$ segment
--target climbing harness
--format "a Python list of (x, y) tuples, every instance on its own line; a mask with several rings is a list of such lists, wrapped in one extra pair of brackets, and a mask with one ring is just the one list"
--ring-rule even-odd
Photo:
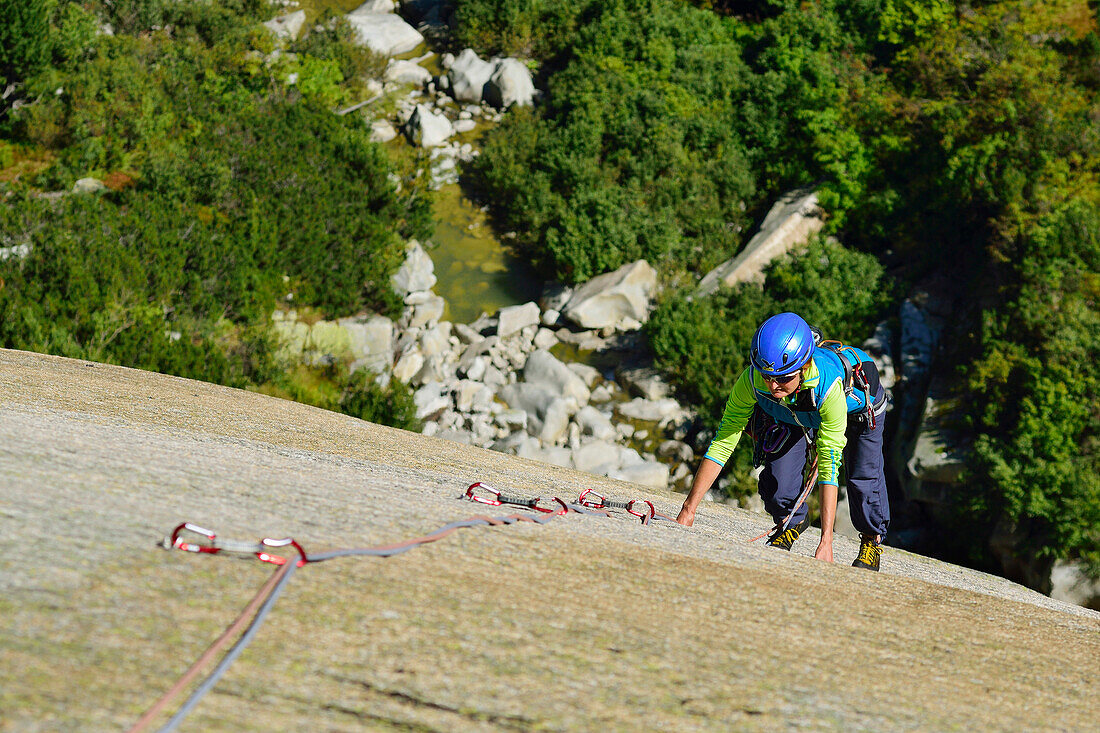
[[(189, 522), (180, 523), (161, 543), (161, 547), (197, 553), (249, 555), (278, 567), (237, 618), (226, 630), (157, 702), (149, 708), (127, 733), (143, 732), (173, 698), (182, 691), (252, 617), (248, 628), (213, 670), (170, 719), (158, 731), (162, 733), (173, 731), (216, 683), (255, 636), (267, 615), (297, 569), (303, 566), (341, 557), (360, 556), (391, 557), (428, 543), (434, 542), (464, 528), (510, 525), (522, 522), (545, 524), (557, 517), (570, 513), (610, 517), (607, 508), (622, 508), (648, 526), (655, 519), (675, 522), (671, 517), (657, 512), (651, 502), (645, 500), (613, 501), (591, 490), (584, 491), (576, 502), (568, 503), (557, 497), (553, 497), (556, 507), (543, 507), (543, 498), (526, 499), (508, 496), (481, 482), (475, 482), (459, 497), (491, 506), (510, 505), (520, 506), (539, 512), (536, 516), (516, 514), (500, 517), (476, 516), (447, 524), (428, 534), (393, 544), (365, 548), (343, 549), (308, 555), (294, 538), (264, 538), (256, 542), (237, 541), (219, 538), (214, 531)], [(297, 560), (269, 553), (268, 548), (291, 548), (299, 554)], [(185, 533), (195, 535), (196, 539), (188, 539)]]
[(754, 407), (748, 423), (746, 431), (753, 440), (753, 467), (757, 468), (763, 464), (765, 454), (775, 454), (782, 451), (792, 434), (790, 427), (777, 421), (757, 407)]

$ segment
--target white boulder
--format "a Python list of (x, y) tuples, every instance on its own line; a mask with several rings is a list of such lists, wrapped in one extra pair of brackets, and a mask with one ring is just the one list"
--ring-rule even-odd
[(306, 14), (304, 10), (294, 12), (276, 17), (263, 23), (263, 24), (275, 37), (283, 40), (292, 41), (297, 39), (306, 20)]
[(505, 307), (499, 311), (498, 336), (503, 339), (520, 332), (525, 327), (539, 324), (540, 313), (537, 303), (529, 302), (525, 304)]
[(512, 58), (505, 58), (497, 62), (489, 79), (484, 87), (483, 100), (497, 109), (505, 109), (513, 105), (522, 106), (529, 106), (533, 104), (535, 89), (529, 69), (519, 60)]
[(422, 420), (438, 414), (451, 407), (451, 400), (442, 393), (441, 385), (437, 383), (426, 383), (413, 394), (417, 418)]
[(461, 102), (478, 103), (482, 101), (485, 87), (494, 73), (494, 65), (481, 59), (472, 49), (466, 48), (453, 61), (448, 71), (451, 93), (455, 99)]
[(432, 77), (431, 73), (426, 69), (413, 61), (406, 60), (390, 59), (384, 74), (385, 81), (397, 84), (410, 84), (418, 86), (422, 86), (430, 81)]
[(553, 356), (550, 352), (543, 350), (535, 350), (528, 358), (523, 371), (524, 379), (529, 383), (542, 385), (560, 395), (574, 398), (578, 405), (585, 405), (589, 401), (591, 394), (584, 381), (566, 365)]
[(442, 145), (454, 134), (454, 129), (451, 123), (445, 115), (435, 112), (426, 105), (421, 104), (416, 107), (403, 128), (405, 134), (410, 143), (426, 148)]
[(407, 253), (405, 261), (391, 278), (391, 284), (395, 292), (404, 297), (413, 292), (431, 290), (437, 280), (434, 274), (434, 265), (431, 259), (417, 240), (410, 240), (407, 245)]
[(653, 488), (667, 488), (669, 477), (669, 469), (667, 465), (657, 462), (648, 461), (638, 464), (624, 467), (608, 475), (613, 478)]
[(362, 368), (378, 374), (387, 374), (392, 366), (394, 355), (393, 341), (394, 335), (394, 324), (390, 319), (380, 315), (362, 317), (341, 318), (338, 322), (348, 334), (354, 359), (351, 367), (352, 371)]
[(396, 14), (384, 12), (378, 12), (373, 9), (374, 3), (369, 2), (345, 16), (346, 20), (356, 33), (357, 41), (362, 45), (381, 55), (394, 56), (411, 51), (424, 42), (423, 36), (414, 28)]
[(657, 279), (656, 271), (644, 260), (639, 260), (614, 271), (597, 276), (574, 291), (563, 311), (565, 317), (583, 329), (620, 328), (625, 324), (643, 323), (648, 317), (651, 297), (656, 287)]
[(376, 120), (371, 123), (370, 141), (374, 142), (383, 143), (393, 140), (398, 135), (397, 131), (388, 120)]

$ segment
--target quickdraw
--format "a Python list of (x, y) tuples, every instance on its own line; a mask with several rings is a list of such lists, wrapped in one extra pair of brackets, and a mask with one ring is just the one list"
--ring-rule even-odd
[[(460, 498), (465, 498), (477, 502), (493, 506), (512, 505), (525, 507), (537, 511), (555, 515), (559, 515), (567, 513), (569, 509), (568, 505), (556, 496), (552, 500), (557, 503), (559, 507), (549, 508), (540, 506), (543, 497), (536, 497), (532, 499), (524, 499), (505, 496), (499, 491), (481, 482), (476, 482), (469, 486), (467, 490)], [(491, 498), (477, 495), (479, 491), (491, 494)]]
[[(158, 730), (162, 733), (173, 731), (214, 685), (256, 634), (263, 621), (295, 571), (302, 566), (341, 557), (358, 556), (391, 557), (425, 544), (439, 540), (463, 528), (508, 525), (523, 522), (543, 524), (569, 512), (610, 516), (601, 506), (623, 508), (647, 525), (655, 519), (675, 520), (656, 511), (651, 501), (643, 500), (614, 502), (592, 491), (582, 493), (580, 502), (569, 504), (554, 496), (557, 507), (543, 507), (543, 498), (525, 499), (506, 496), (481, 482), (475, 482), (459, 497), (491, 506), (510, 504), (532, 509), (540, 514), (532, 516), (514, 515), (499, 517), (477, 516), (448, 524), (427, 535), (388, 545), (332, 551), (308, 555), (294, 538), (264, 538), (256, 542), (236, 541), (219, 538), (215, 532), (189, 522), (180, 523), (161, 543), (161, 547), (195, 553), (251, 555), (278, 568), (231, 625), (160, 699), (146, 711), (128, 733), (142, 733), (167, 705), (233, 637), (253, 617), (247, 629), (216, 666), (167, 723)], [(297, 562), (269, 553), (267, 548), (292, 547), (300, 554)], [(183, 537), (186, 531), (202, 538), (194, 542)]]
[[(640, 518), (642, 523), (648, 525), (654, 518), (671, 519), (671, 518), (657, 512), (652, 502), (645, 500), (616, 501), (596, 492), (592, 489), (586, 489), (579, 496), (576, 503), (586, 507), (595, 509), (614, 508), (624, 509), (633, 516)], [(645, 504), (648, 510), (641, 512), (635, 511), (635, 506)]]
[[(300, 545), (291, 538), (278, 539), (264, 538), (254, 543), (239, 541), (219, 539), (214, 532), (185, 521), (177, 526), (170, 535), (163, 540), (161, 544), (166, 549), (178, 549), (190, 552), (216, 554), (224, 552), (234, 554), (253, 555), (262, 561), (276, 565), (282, 565), (287, 562), (287, 558), (268, 553), (265, 548), (270, 547), (283, 547), (292, 546), (299, 554), (298, 566), (304, 565), (309, 561)], [(186, 541), (180, 535), (184, 530), (208, 539), (208, 543), (204, 544)]]

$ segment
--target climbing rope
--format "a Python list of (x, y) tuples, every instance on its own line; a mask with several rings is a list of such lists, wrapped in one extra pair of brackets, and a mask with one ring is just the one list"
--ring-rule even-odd
[[(607, 508), (622, 508), (648, 526), (655, 519), (674, 521), (671, 517), (657, 512), (651, 502), (643, 500), (616, 502), (589, 490), (582, 493), (576, 502), (570, 504), (554, 496), (552, 506), (543, 506), (543, 498), (527, 499), (507, 496), (481, 482), (475, 482), (459, 497), (492, 506), (513, 505), (529, 508), (540, 514), (534, 516), (517, 514), (500, 517), (476, 516), (447, 524), (428, 534), (393, 544), (364, 548), (344, 549), (308, 555), (296, 540), (267, 538), (254, 543), (220, 539), (215, 532), (188, 522), (180, 524), (160, 543), (164, 548), (209, 554), (227, 553), (254, 556), (261, 561), (279, 566), (237, 618), (167, 692), (142, 715), (128, 733), (140, 733), (228, 642), (253, 615), (251, 624), (213, 670), (170, 719), (159, 729), (160, 733), (172, 732), (211, 689), (254, 637), (294, 572), (301, 566), (341, 557), (360, 556), (391, 557), (428, 543), (434, 542), (464, 528), (508, 525), (524, 522), (543, 524), (568, 513), (610, 517)], [(292, 547), (300, 555), (296, 561), (270, 553), (269, 548)], [(196, 535), (201, 539), (189, 541), (183, 533)], [(643, 512), (637, 509), (643, 504), (647, 507)]]
[(752, 543), (772, 533), (780, 534), (787, 529), (794, 516), (808, 497), (815, 485), (819, 474), (816, 452), (810, 464), (806, 480), (803, 486), (801, 493), (789, 514), (784, 518), (782, 522), (778, 523), (772, 528), (757, 536), (747, 542)]

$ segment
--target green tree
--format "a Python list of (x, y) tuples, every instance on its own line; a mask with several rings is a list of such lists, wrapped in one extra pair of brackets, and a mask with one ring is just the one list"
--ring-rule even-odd
[(0, 56), (0, 86), (19, 82), (43, 68), (48, 62), (52, 48), (50, 36), (49, 21), (49, 0), (0, 0)]

